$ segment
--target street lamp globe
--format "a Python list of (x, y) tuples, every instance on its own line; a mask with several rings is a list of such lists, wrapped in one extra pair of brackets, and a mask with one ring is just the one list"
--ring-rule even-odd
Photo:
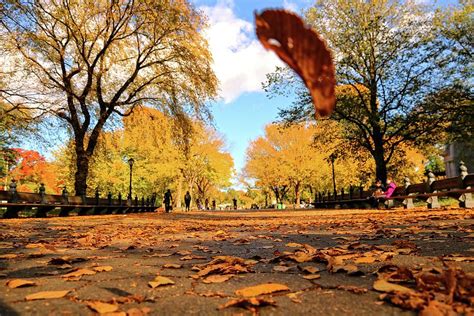
[(132, 167), (134, 163), (134, 159), (133, 158), (129, 158), (131, 159), (128, 159), (128, 163), (130, 166), (131, 167)]

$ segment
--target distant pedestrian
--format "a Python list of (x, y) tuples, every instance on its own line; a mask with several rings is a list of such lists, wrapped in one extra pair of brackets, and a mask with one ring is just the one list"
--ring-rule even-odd
[(207, 197), (205, 200), (205, 210), (209, 210), (209, 201)]
[(184, 198), (185, 203), (185, 207), (186, 211), (190, 211), (191, 197), (190, 193), (188, 192), (190, 191), (187, 191)]
[(165, 193), (163, 202), (165, 206), (165, 212), (168, 213), (171, 211), (172, 207), (172, 197), (170, 189), (168, 189)]
[(212, 209), (215, 210), (216, 210), (216, 201), (214, 200), (212, 200)]
[(237, 200), (234, 196), (233, 200), (233, 204), (234, 210), (237, 210)]

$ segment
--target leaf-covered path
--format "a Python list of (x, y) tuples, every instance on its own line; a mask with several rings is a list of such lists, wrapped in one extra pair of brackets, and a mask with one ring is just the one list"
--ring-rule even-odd
[(86, 315), (95, 313), (119, 315), (158, 315), (258, 313), (262, 315), (314, 314), (335, 315), (394, 315), (442, 312), (473, 313), (474, 281), (474, 211), (452, 209), (448, 210), (382, 211), (350, 210), (316, 211), (267, 211), (164, 213), (60, 218), (0, 220), (0, 305), (1, 315)]

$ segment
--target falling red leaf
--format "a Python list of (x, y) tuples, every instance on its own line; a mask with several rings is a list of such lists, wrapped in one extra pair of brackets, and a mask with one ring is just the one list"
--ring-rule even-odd
[(290, 67), (300, 76), (309, 90), (312, 97), (317, 116), (328, 116), (334, 110), (336, 98), (335, 97), (335, 72), (331, 54), (325, 43), (315, 31), (310, 28), (305, 26), (302, 20), (296, 14), (283, 10), (265, 10), (260, 14), (256, 14), (256, 30), (257, 36), (264, 47), (273, 51)]

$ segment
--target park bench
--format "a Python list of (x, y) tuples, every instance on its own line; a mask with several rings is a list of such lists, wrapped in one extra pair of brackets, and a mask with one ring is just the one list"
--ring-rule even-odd
[[(462, 161), (460, 164), (461, 175), (457, 177), (436, 180), (434, 174), (429, 171), (427, 182), (411, 184), (407, 177), (404, 181), (404, 186), (397, 187), (390, 198), (383, 198), (384, 205), (389, 208), (400, 202), (403, 204), (404, 208), (408, 209), (413, 208), (415, 199), (425, 201), (429, 209), (440, 207), (438, 197), (451, 197), (459, 200), (459, 207), (471, 208), (474, 207), (474, 202), (472, 198), (474, 191), (474, 174), (468, 174), (465, 166)], [(363, 191), (361, 186), (358, 193), (354, 193), (353, 187), (349, 187), (349, 194), (344, 194), (344, 190), (341, 190), (341, 194), (334, 193), (331, 199), (331, 194), (328, 194), (326, 199), (325, 194), (317, 193), (314, 205), (317, 208), (371, 208), (369, 199), (373, 192), (372, 190)]]
[(59, 209), (59, 216), (67, 216), (74, 211), (79, 215), (86, 215), (90, 214), (94, 215), (107, 214), (119, 214), (137, 212), (150, 212), (156, 210), (154, 198), (142, 199), (139, 201), (137, 196), (133, 201), (128, 201), (122, 200), (121, 195), (116, 199), (112, 199), (112, 195), (109, 193), (106, 199), (99, 197), (99, 193), (97, 190), (95, 197), (75, 196), (69, 196), (67, 190), (63, 190), (61, 195), (44, 194), (44, 185), (40, 186), (39, 193), (16, 192), (16, 182), (13, 180), (8, 191), (0, 190), (0, 208), (6, 208), (3, 218), (17, 218), (20, 212), (31, 211), (35, 210), (35, 217), (46, 217), (48, 213), (55, 209)]

